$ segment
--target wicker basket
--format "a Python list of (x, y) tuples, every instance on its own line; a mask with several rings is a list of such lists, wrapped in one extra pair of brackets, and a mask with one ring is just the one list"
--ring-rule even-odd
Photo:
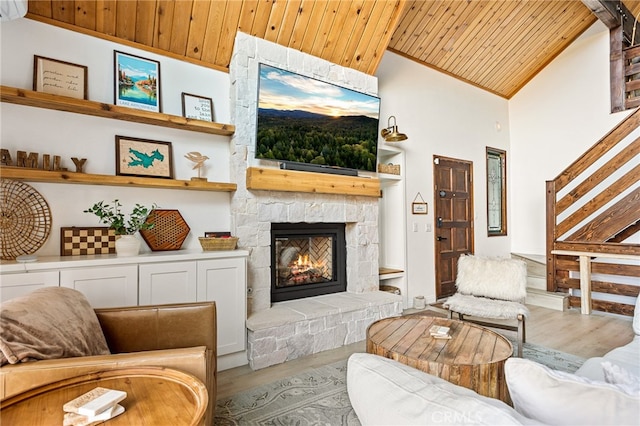
[(401, 295), (401, 290), (398, 288), (393, 286), (385, 285), (379, 285), (380, 291), (389, 292), (397, 295)]
[(399, 164), (395, 165), (390, 163), (391, 164), (378, 164), (378, 172), (383, 173), (389, 174), (400, 175), (400, 166)]
[(199, 241), (202, 247), (203, 251), (229, 250), (235, 250), (237, 245), (238, 238), (236, 237), (221, 238), (209, 237), (199, 237)]

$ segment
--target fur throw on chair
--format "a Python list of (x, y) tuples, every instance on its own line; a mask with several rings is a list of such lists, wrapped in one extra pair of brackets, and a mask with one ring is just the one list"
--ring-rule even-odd
[(481, 257), (470, 255), (465, 255), (459, 257), (456, 282), (458, 292), (467, 295), (512, 301), (523, 302), (526, 296), (526, 281), (527, 271), (525, 262), (517, 259)]
[(486, 318), (509, 319), (515, 319), (520, 314), (527, 318), (529, 314), (528, 308), (525, 305), (515, 302), (478, 297), (457, 293), (447, 299), (444, 306), (450, 310), (464, 315), (468, 315)]

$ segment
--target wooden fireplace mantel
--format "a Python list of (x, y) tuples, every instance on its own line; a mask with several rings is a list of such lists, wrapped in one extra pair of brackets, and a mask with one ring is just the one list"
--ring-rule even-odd
[(334, 194), (375, 197), (380, 197), (380, 182), (379, 178), (358, 177), (338, 175), (267, 168), (251, 167), (247, 169), (246, 178), (247, 188), (254, 190), (269, 190), (295, 192)]

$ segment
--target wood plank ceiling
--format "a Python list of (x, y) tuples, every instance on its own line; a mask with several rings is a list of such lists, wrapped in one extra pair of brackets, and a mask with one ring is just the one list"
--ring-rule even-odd
[[(221, 70), (228, 70), (236, 31), (241, 31), (370, 74), (375, 74), (385, 49), (392, 51), (506, 98), (511, 97), (597, 19), (582, 2), (577, 0), (438, 0), (432, 1), (386, 0), (79, 0), (30, 0), (27, 17)], [(625, 5), (637, 15), (640, 11), (640, 0), (625, 0)]]

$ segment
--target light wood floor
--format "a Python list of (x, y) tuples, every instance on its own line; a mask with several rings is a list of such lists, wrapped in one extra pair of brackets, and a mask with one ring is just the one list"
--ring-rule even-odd
[[(526, 323), (526, 333), (528, 342), (540, 345), (586, 358), (602, 355), (614, 348), (627, 343), (633, 339), (632, 322), (631, 317), (616, 316), (595, 312), (590, 315), (581, 315), (577, 309), (561, 312), (535, 306), (529, 306), (531, 314)], [(217, 383), (218, 398), (224, 398), (239, 392), (293, 375), (304, 370), (345, 359), (354, 352), (365, 352), (365, 341), (340, 348), (315, 354), (263, 369), (254, 371), (247, 365), (219, 372)], [(499, 330), (506, 335), (509, 331)]]

